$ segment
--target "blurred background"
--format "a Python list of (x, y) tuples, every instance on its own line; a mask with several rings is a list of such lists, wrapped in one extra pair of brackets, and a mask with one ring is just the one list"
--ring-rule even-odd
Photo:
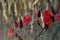
[[(40, 20), (40, 19), (37, 18), (36, 14), (34, 14), (35, 13), (33, 10), (34, 9), (34, 4), (36, 8), (36, 11), (38, 11), (39, 7), (42, 13), (46, 9), (46, 6), (48, 6), (48, 9), (50, 9), (50, 5), (52, 5), (53, 6), (56, 13), (58, 14), (60, 14), (60, 0), (0, 0), (0, 40), (34, 40), (41, 30), (42, 28), (36, 24), (33, 24), (33, 29), (27, 29), (27, 27), (29, 24), (25, 25), (21, 30), (20, 28), (15, 28), (14, 31), (13, 35), (11, 36), (8, 35), (8, 31), (10, 28), (14, 28), (14, 21), (17, 20), (18, 24), (19, 24), (20, 19), (23, 19), (23, 18), (25, 14), (27, 14), (30, 15), (32, 17), (32, 15), (34, 15), (34, 18), (36, 21), (37, 19)], [(60, 27), (59, 26), (60, 26), (60, 21), (56, 21), (54, 22), (53, 27), (48, 29), (44, 34), (38, 37), (38, 39), (37, 40), (60, 40), (60, 29), (59, 29)], [(18, 35), (20, 35), (20, 37), (19, 38), (18, 37), (15, 37), (16, 35), (15, 34), (17, 31)], [(31, 34), (31, 30), (33, 30)], [(50, 11), (51, 14), (53, 13)], [(54, 38), (54, 37), (56, 37)], [(41, 23), (41, 22), (40, 22)], [(20, 38), (20, 39), (19, 39)]]

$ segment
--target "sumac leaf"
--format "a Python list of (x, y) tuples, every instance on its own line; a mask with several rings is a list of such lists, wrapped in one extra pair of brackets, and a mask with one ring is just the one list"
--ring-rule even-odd
[(45, 10), (44, 12), (44, 16), (50, 16), (50, 11), (49, 10)]
[(55, 14), (54, 17), (56, 20), (60, 20), (60, 14)]
[(52, 20), (53, 23), (55, 20), (54, 16), (50, 16)]
[(23, 22), (20, 18), (20, 27), (22, 30), (23, 26)]
[(36, 4), (34, 4), (34, 13), (36, 9)]
[(50, 25), (52, 21), (51, 16), (50, 18), (51, 14), (50, 16), (50, 11), (49, 10), (45, 10), (44, 13), (43, 22), (47, 24), (48, 25)]
[(49, 16), (45, 16), (43, 19), (44, 23), (47, 23), (45, 24), (50, 25), (52, 21), (52, 20)]
[(27, 24), (25, 23), (30, 23), (31, 17), (30, 15), (25, 15), (23, 19), (23, 25)]
[(38, 11), (37, 17), (40, 18), (41, 14), (40, 8)]
[(12, 36), (14, 31), (14, 28), (12, 28), (8, 30), (8, 36)]
[(45, 22), (44, 26), (45, 24), (45, 28), (47, 31), (49, 24), (48, 26)]
[(51, 8), (51, 9), (53, 13), (53, 15), (57, 13), (55, 11), (52, 5)]

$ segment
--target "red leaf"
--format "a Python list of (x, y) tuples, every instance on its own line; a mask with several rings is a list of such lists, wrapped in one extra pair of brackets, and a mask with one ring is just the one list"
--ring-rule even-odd
[(53, 13), (53, 15), (57, 13), (55, 11), (52, 5), (51, 8), (51, 9)]
[(40, 9), (38, 11), (37, 17), (38, 16), (39, 19), (41, 15)]
[(50, 17), (52, 20), (53, 23), (55, 20), (54, 16), (50, 16)]
[(44, 16), (50, 16), (50, 11), (49, 10), (45, 10), (44, 12)]
[(31, 18), (30, 15), (26, 15), (25, 17), (24, 15), (23, 23), (25, 26), (26, 23), (30, 23)]
[(13, 27), (12, 29), (9, 29), (8, 32), (8, 36), (12, 36), (14, 31)]
[(56, 20), (60, 20), (60, 14), (55, 14), (54, 17)]
[(24, 21), (20, 20), (20, 27), (22, 30), (23, 26), (23, 22)]
[(50, 25), (52, 21), (50, 17), (48, 16), (44, 16), (44, 20), (43, 18), (44, 23), (47, 23), (45, 24)]
[(34, 4), (34, 13), (36, 10), (36, 4)]
[(44, 23), (47, 23), (45, 24), (50, 25), (52, 21), (51, 16), (50, 18), (51, 14), (50, 16), (50, 11), (49, 10), (45, 10), (44, 13), (44, 18), (43, 19)]

